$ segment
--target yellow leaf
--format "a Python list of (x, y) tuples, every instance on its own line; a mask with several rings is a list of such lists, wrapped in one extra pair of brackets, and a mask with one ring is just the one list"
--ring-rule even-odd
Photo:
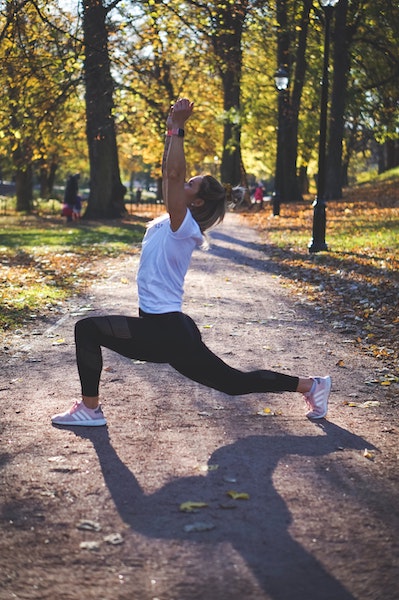
[(391, 385), (391, 381), (388, 381), (384, 380), (386, 381), (381, 381), (381, 385), (384, 386), (389, 386)]
[(122, 277), (120, 281), (121, 281), (122, 284), (128, 284), (129, 282), (129, 281), (126, 277)]
[(239, 492), (231, 490), (232, 491), (227, 492), (227, 495), (231, 497), (232, 499), (236, 500), (240, 499), (241, 500), (249, 500), (249, 494), (244, 492)]
[(354, 401), (346, 402), (345, 404), (351, 407), (367, 408), (376, 407), (380, 406), (380, 402), (378, 401), (369, 400), (362, 403), (360, 402), (352, 402)]
[(268, 407), (266, 407), (256, 413), (257, 415), (262, 416), (276, 416), (281, 415), (283, 414), (281, 410), (272, 411), (272, 409)]
[(219, 467), (220, 466), (216, 464), (212, 464), (210, 465), (200, 465), (197, 467), (199, 471), (203, 472), (216, 471)]
[(345, 367), (345, 363), (344, 360), (340, 359), (336, 364), (336, 366), (341, 367)]
[(373, 452), (367, 449), (365, 449), (363, 453), (363, 456), (369, 460), (374, 460), (375, 457)]
[(197, 512), (198, 508), (203, 508), (208, 506), (208, 504), (203, 502), (187, 501), (180, 505), (180, 511), (185, 512)]

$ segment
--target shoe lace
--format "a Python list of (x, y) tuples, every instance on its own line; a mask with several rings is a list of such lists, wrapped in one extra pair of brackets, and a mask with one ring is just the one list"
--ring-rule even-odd
[(77, 411), (75, 410), (77, 410), (79, 406), (79, 401), (78, 403), (77, 399), (70, 410), (71, 415), (73, 413)]

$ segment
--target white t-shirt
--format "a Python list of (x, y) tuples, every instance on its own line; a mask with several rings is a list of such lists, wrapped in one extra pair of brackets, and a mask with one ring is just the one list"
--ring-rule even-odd
[(143, 239), (140, 263), (137, 276), (139, 307), (145, 312), (158, 314), (182, 310), (184, 280), (189, 266), (194, 249), (202, 244), (203, 238), (199, 226), (188, 209), (186, 215), (179, 229), (173, 232), (170, 226), (170, 216), (166, 214), (154, 220), (150, 223)]

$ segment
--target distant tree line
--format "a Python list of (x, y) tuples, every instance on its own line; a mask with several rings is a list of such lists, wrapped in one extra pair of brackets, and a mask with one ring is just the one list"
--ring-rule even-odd
[[(92, 218), (114, 218), (124, 214), (124, 177), (146, 170), (159, 179), (165, 120), (170, 106), (181, 94), (194, 98), (197, 107), (188, 131), (187, 156), (192, 171), (212, 170), (226, 183), (249, 185), (254, 179), (273, 180), (276, 160), (276, 128), (283, 115), (285, 125), (282, 133), (283, 200), (297, 201), (306, 190), (309, 173), (315, 173), (324, 35), (324, 13), (317, 0), (232, 1), (172, 0), (83, 0), (69, 13), (60, 0), (0, 0), (0, 83), (4, 94), (0, 109), (0, 172), (16, 181), (17, 211), (29, 211), (32, 207), (34, 182), (39, 182), (41, 197), (50, 197), (55, 180), (75, 171), (86, 172), (91, 185), (86, 216)], [(330, 88), (326, 186), (326, 198), (341, 198), (351, 165), (373, 152), (380, 171), (399, 165), (399, 7), (396, 0), (340, 0), (334, 10), (331, 34)], [(281, 64), (287, 69), (290, 84), (281, 105), (274, 84), (274, 73)]]

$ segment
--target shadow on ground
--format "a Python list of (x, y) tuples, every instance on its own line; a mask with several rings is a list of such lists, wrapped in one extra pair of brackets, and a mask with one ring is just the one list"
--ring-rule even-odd
[[(199, 540), (183, 528), (199, 522), (210, 528), (205, 536), (200, 536), (200, 543), (207, 545), (228, 542), (239, 552), (263, 588), (273, 600), (288, 600), (296, 598), (311, 600), (354, 600), (353, 596), (306, 550), (291, 537), (289, 530), (291, 516), (286, 504), (273, 485), (273, 473), (279, 462), (289, 455), (297, 455), (313, 458), (330, 454), (343, 449), (361, 449), (370, 445), (364, 439), (324, 420), (316, 425), (321, 429), (321, 435), (309, 436), (286, 435), (250, 436), (216, 450), (210, 458), (207, 474), (174, 479), (152, 494), (145, 494), (135, 476), (121, 459), (113, 447), (106, 427), (92, 429), (68, 427), (77, 436), (91, 441), (98, 456), (104, 479), (120, 517), (133, 530), (149, 538), (194, 541)], [(176, 507), (188, 500), (199, 500), (208, 504), (208, 509), (200, 514), (182, 514)], [(238, 510), (231, 510), (235, 502), (227, 499), (226, 491), (237, 485), (249, 495), (251, 501), (238, 500)]]

